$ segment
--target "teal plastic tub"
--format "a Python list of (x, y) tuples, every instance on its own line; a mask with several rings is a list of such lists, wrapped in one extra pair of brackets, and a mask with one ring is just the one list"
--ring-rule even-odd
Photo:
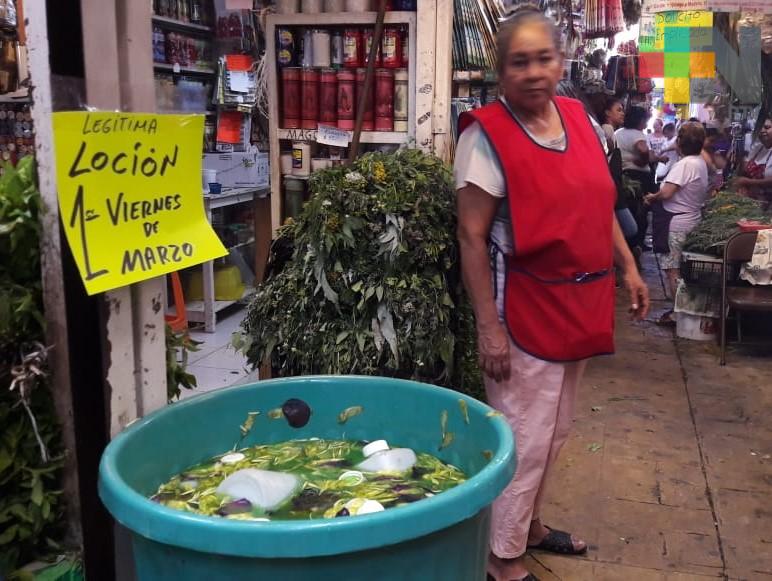
[[(491, 504), (510, 481), (515, 471), (516, 457), (512, 432), (506, 420), (483, 403), (450, 390), (415, 382), (377, 377), (324, 376), (277, 379), (211, 392), (169, 406), (138, 421), (115, 438), (105, 450), (100, 466), (99, 495), (113, 517), (131, 531), (137, 576), (143, 581), (164, 579), (205, 580), (275, 580), (342, 581), (365, 580), (477, 581), (485, 579)], [(386, 439), (393, 445), (431, 453), (463, 469), (471, 477), (465, 483), (439, 495), (379, 513), (327, 520), (252, 522), (202, 516), (166, 508), (147, 499), (162, 482), (191, 465), (230, 449), (239, 438), (239, 427), (249, 411), (261, 411), (243, 446), (313, 437), (362, 440)], [(291, 428), (284, 419), (270, 420), (265, 413), (293, 397), (305, 400), (313, 410), (310, 421), (302, 429)], [(454, 442), (440, 451), (442, 410), (448, 413), (447, 429), (455, 434)], [(337, 418), (343, 409), (359, 405), (365, 410), (342, 425)], [(462, 412), (459, 399), (467, 403), (468, 424)]]

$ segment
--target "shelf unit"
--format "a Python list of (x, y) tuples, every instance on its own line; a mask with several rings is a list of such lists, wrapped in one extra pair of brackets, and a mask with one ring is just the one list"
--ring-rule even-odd
[(153, 65), (155, 70), (180, 74), (188, 74), (211, 75), (215, 73), (215, 69), (208, 67), (192, 67), (175, 65), (167, 63), (162, 63), (154, 62)]
[(152, 22), (166, 27), (188, 32), (209, 33), (213, 32), (213, 27), (192, 23), (180, 21), (172, 18), (156, 15), (152, 15)]
[[(280, 161), (281, 141), (316, 141), (316, 129), (288, 129), (280, 127), (280, 70), (277, 66), (275, 40), (277, 27), (290, 27), (337, 28), (374, 26), (377, 18), (377, 12), (268, 15), (266, 25), (268, 85), (269, 95), (269, 129), (271, 184), (271, 225), (274, 232), (281, 225), (283, 180)], [(419, 38), (418, 26), (421, 1), (418, 12), (391, 11), (386, 13), (384, 23), (388, 25), (407, 25), (409, 49), (408, 80), (408, 132), (384, 132), (370, 131), (361, 133), (360, 142), (372, 144), (404, 144), (416, 141), (417, 127), (417, 99), (418, 91), (417, 72), (419, 68), (417, 61)], [(429, 83), (428, 88), (422, 87), (424, 97), (433, 94), (433, 84)], [(424, 122), (430, 118), (430, 113), (424, 118)]]

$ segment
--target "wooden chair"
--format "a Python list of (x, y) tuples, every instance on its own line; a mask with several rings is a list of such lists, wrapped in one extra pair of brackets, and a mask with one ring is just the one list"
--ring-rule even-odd
[(738, 232), (730, 237), (725, 246), (722, 265), (722, 297), (721, 320), (721, 348), (720, 365), (726, 365), (726, 323), (730, 311), (734, 311), (736, 315), (738, 342), (742, 342), (741, 313), (745, 311), (764, 312), (772, 312), (772, 287), (744, 285), (736, 280), (730, 280), (730, 272), (735, 273), (737, 269), (729, 270), (732, 266), (750, 261), (754, 250), (757, 236), (756, 232)]

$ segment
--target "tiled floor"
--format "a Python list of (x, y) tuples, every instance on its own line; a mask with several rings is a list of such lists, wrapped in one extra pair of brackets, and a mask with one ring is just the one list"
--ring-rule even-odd
[(225, 316), (221, 315), (218, 319), (215, 333), (207, 333), (200, 329), (194, 329), (189, 334), (194, 340), (202, 342), (198, 351), (190, 354), (187, 371), (197, 378), (198, 388), (194, 390), (183, 390), (181, 399), (194, 396), (199, 393), (210, 391), (231, 385), (242, 380), (250, 371), (249, 367), (244, 356), (236, 352), (231, 345), (231, 339), (233, 332), (237, 330), (244, 317), (246, 312), (244, 308), (234, 308), (232, 312), (227, 312)]

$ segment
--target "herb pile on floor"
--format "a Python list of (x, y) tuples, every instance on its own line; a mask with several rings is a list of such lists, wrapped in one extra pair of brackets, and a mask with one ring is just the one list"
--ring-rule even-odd
[(392, 154), (372, 153), (362, 156), (349, 168), (333, 168), (314, 173), (309, 184), (311, 196), (301, 215), (281, 228), (276, 248), (293, 247), (291, 256), (281, 268), (275, 265), (270, 278), (259, 287), (251, 302), (239, 341), (253, 366), (269, 359), (275, 372), (282, 376), (313, 374), (364, 374), (408, 378), (454, 387), (478, 398), (482, 396), (481, 380), (478, 369), (473, 314), (462, 292), (455, 234), (455, 198), (450, 170), (441, 160), (407, 148)]
[(750, 198), (729, 192), (723, 192), (716, 196), (707, 203), (703, 211), (703, 220), (688, 236), (684, 245), (684, 250), (721, 256), (722, 250), (722, 245), (738, 228), (737, 222), (742, 219), (763, 221), (770, 221), (771, 216), (763, 212), (760, 203)]

